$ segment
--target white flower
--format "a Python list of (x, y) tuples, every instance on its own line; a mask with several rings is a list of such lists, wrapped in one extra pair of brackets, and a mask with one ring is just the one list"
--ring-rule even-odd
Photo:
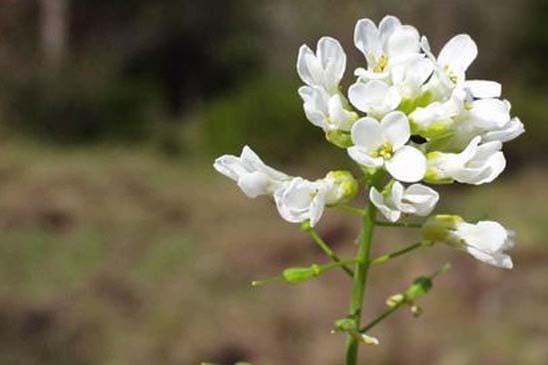
[(386, 115), (380, 123), (374, 118), (368, 117), (359, 120), (352, 126), (351, 135), (354, 145), (347, 150), (350, 157), (359, 164), (372, 168), (378, 168), (385, 166), (386, 170), (396, 179), (405, 182), (415, 182), (422, 179), (426, 170), (426, 159), (422, 152), (413, 147), (405, 145), (410, 137), (410, 130), (407, 118), (402, 112), (396, 111)]
[(401, 102), (401, 98), (396, 86), (389, 86), (386, 82), (377, 80), (372, 80), (366, 83), (358, 81), (349, 88), (348, 95), (350, 102), (359, 110), (376, 117), (382, 116), (391, 111), (395, 110)]
[(385, 16), (381, 21), (378, 28), (370, 19), (361, 19), (357, 22), (354, 33), (354, 41), (355, 45), (363, 54), (367, 61), (367, 69), (360, 68), (355, 71), (355, 74), (364, 80), (375, 79), (384, 79), (388, 77), (391, 67), (407, 60), (412, 57), (419, 56), (420, 47), (418, 31), (414, 27), (407, 25), (402, 25), (398, 18), (391, 16)]
[(506, 161), (501, 151), (502, 143), (498, 141), (484, 143), (480, 145), (481, 137), (477, 135), (461, 153), (445, 153), (436, 151), (428, 153), (428, 170), (424, 179), (431, 182), (450, 182), (454, 180), (459, 182), (477, 185), (491, 182), (503, 171), (506, 165)]
[(338, 41), (330, 37), (323, 37), (318, 41), (316, 54), (306, 45), (302, 45), (299, 51), (297, 63), (297, 71), (303, 82), (310, 86), (319, 86), (324, 88), (329, 94), (333, 94), (337, 92), (339, 83), (344, 74), (346, 66), (346, 56), (342, 47)]
[(477, 46), (470, 36), (466, 34), (460, 34), (455, 36), (446, 43), (440, 52), (437, 58), (433, 57), (427, 38), (422, 36), (422, 49), (431, 59), (436, 61), (436, 75), (444, 86), (450, 89), (464, 82), (466, 71), (477, 56), (478, 52)]
[(422, 92), (422, 87), (427, 80), (432, 74), (434, 66), (432, 61), (428, 58), (424, 57), (415, 57), (407, 61), (397, 64), (391, 68), (390, 73), (392, 84), (396, 86), (399, 93), (402, 98), (412, 100), (420, 96)]
[(513, 265), (511, 258), (505, 251), (511, 249), (514, 245), (514, 232), (507, 230), (499, 223), (492, 221), (481, 221), (475, 224), (465, 222), (461, 217), (449, 215), (439, 215), (429, 219), (422, 229), (423, 234), (426, 239), (436, 242), (441, 241), (459, 249), (463, 249), (477, 259), (491, 265), (502, 268), (511, 269)]
[(322, 215), (326, 204), (326, 194), (333, 187), (331, 182), (322, 180), (314, 182), (309, 181), (299, 177), (295, 177), (283, 187), (275, 191), (274, 198), (279, 212), (283, 219), (292, 223), (299, 223), (309, 221), (312, 227), (318, 222)]
[(455, 92), (455, 99), (460, 100), (461, 112), (458, 117), (460, 120), (467, 120), (478, 129), (487, 130), (501, 128), (509, 122), (510, 118), (510, 103), (506, 101), (495, 98), (490, 98), (474, 99), (469, 89), (460, 90), (456, 89)]
[(242, 151), (240, 157), (229, 155), (224, 155), (216, 159), (213, 166), (217, 171), (235, 181), (244, 193), (250, 198), (254, 198), (260, 195), (272, 194), (277, 189), (281, 187), (285, 181), (290, 180), (289, 176), (266, 165), (263, 162), (251, 148), (245, 146)]
[(326, 132), (338, 130), (349, 131), (353, 123), (358, 118), (357, 114), (346, 109), (346, 100), (339, 94), (331, 95), (320, 87), (302, 86), (298, 91), (304, 102), (304, 110), (308, 120), (313, 124), (321, 128)]
[(369, 197), (371, 202), (376, 206), (386, 219), (392, 222), (396, 222), (400, 218), (402, 213), (408, 214), (412, 214), (420, 216), (428, 216), (433, 210), (439, 199), (439, 194), (431, 188), (421, 184), (413, 184), (406, 188), (400, 183), (396, 181), (388, 186), (382, 193), (373, 187), (370, 191)]
[(464, 249), (475, 258), (481, 261), (497, 267), (511, 269), (513, 265), (511, 257), (503, 251), (510, 249), (514, 246), (513, 238), (514, 233), (505, 229), (501, 224), (493, 221), (481, 221), (475, 224), (463, 222), (457, 225), (456, 229), (452, 232), (453, 238), (461, 244), (464, 244)]

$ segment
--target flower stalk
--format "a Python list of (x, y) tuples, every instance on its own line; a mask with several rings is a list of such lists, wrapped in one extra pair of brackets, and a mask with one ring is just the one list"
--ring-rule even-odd
[[(356, 257), (357, 261), (355, 268), (352, 288), (351, 301), (349, 316), (354, 322), (355, 327), (359, 328), (361, 320), (362, 309), (365, 293), (370, 262), (369, 258), (372, 244), (373, 233), (375, 225), (376, 209), (373, 205), (369, 205), (363, 218), (363, 224), (359, 242), (358, 252)], [(346, 355), (346, 365), (356, 365), (358, 357), (359, 341), (356, 337), (350, 334), (347, 336)]]
[[(341, 263), (341, 260), (331, 248), (321, 237), (317, 231), (306, 222), (301, 225), (301, 227), (304, 231), (309, 234), (309, 235), (321, 250), (330, 258), (336, 263)], [(353, 270), (344, 264), (340, 265), (341, 269), (345, 271), (348, 276), (353, 277)]]

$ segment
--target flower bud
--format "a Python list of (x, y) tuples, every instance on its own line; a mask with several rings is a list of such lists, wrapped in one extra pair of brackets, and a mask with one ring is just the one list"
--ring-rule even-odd
[(412, 315), (416, 318), (422, 315), (423, 311), (422, 307), (421, 307), (417, 305), (413, 305), (412, 307), (411, 305), (411, 311)]
[(318, 265), (314, 264), (309, 267), (297, 267), (285, 269), (282, 274), (284, 280), (291, 284), (295, 284), (303, 282), (315, 277), (319, 276), (321, 273), (321, 269)]
[(428, 277), (418, 277), (413, 283), (405, 292), (405, 298), (408, 302), (412, 302), (421, 297), (425, 295), (432, 287), (432, 280)]
[(391, 308), (393, 308), (402, 304), (405, 300), (405, 296), (402, 294), (397, 294), (393, 295), (386, 300), (386, 305)]
[(458, 224), (464, 222), (460, 216), (456, 215), (437, 215), (428, 219), (422, 227), (421, 230), (423, 236), (426, 240), (433, 241), (443, 241), (447, 238), (450, 230), (455, 230)]
[(330, 181), (333, 185), (333, 188), (329, 190), (326, 196), (326, 200), (328, 204), (337, 204), (345, 202), (352, 199), (358, 193), (359, 189), (359, 184), (350, 172), (342, 170), (332, 171), (327, 174), (325, 178), (326, 181)]
[(367, 345), (379, 345), (379, 340), (376, 338), (371, 336), (365, 335), (367, 334), (362, 334), (360, 337), (362, 342), (366, 344)]
[(355, 320), (349, 318), (346, 318), (342, 319), (336, 320), (334, 325), (335, 331), (344, 332), (356, 332), (357, 328)]
[(353, 145), (352, 141), (351, 136), (348, 132), (345, 132), (341, 130), (331, 130), (325, 133), (326, 140), (338, 147), (346, 149), (347, 148)]

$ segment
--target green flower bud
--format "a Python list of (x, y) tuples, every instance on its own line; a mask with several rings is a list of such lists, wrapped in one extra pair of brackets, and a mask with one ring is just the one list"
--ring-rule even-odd
[(331, 190), (328, 194), (326, 198), (327, 203), (331, 205), (345, 202), (350, 200), (355, 197), (359, 190), (359, 184), (350, 172), (341, 170), (337, 171), (331, 171), (326, 175), (325, 179), (333, 181), (335, 188)]
[(295, 284), (303, 282), (315, 277), (319, 276), (321, 273), (321, 269), (318, 265), (314, 264), (309, 267), (297, 267), (285, 269), (282, 274), (282, 276), (287, 283)]
[(432, 280), (428, 277), (418, 277), (413, 283), (405, 292), (405, 297), (407, 301), (411, 302), (425, 295), (432, 287)]
[(430, 217), (421, 228), (421, 232), (424, 238), (427, 240), (435, 242), (438, 241), (443, 241), (447, 239), (450, 230), (454, 230), (458, 224), (464, 222), (460, 216), (456, 215), (435, 215), (437, 216)]
[(348, 318), (344, 318), (346, 319), (342, 319), (336, 320), (334, 325), (335, 331), (344, 332), (356, 332), (358, 328), (357, 328), (355, 320), (350, 319)]
[(328, 141), (338, 147), (346, 149), (347, 148), (352, 146), (353, 145), (350, 134), (351, 133), (340, 130), (332, 130), (334, 131), (330, 131), (326, 132), (325, 136), (327, 140)]

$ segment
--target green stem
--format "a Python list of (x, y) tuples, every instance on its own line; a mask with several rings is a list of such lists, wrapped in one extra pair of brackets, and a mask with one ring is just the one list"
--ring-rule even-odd
[(392, 253), (380, 256), (372, 260), (371, 263), (372, 265), (376, 265), (384, 263), (392, 259), (410, 252), (422, 247), (426, 247), (431, 245), (431, 241), (421, 241), (414, 244)]
[(420, 228), (424, 225), (422, 223), (404, 222), (392, 222), (380, 221), (376, 221), (375, 224), (379, 226), (385, 227), (389, 227), (410, 228)]
[[(349, 317), (355, 321), (355, 328), (359, 328), (361, 319), (362, 306), (364, 298), (367, 278), (370, 262), (369, 258), (373, 233), (375, 222), (376, 210), (374, 206), (370, 203), (363, 218), (363, 225), (359, 243), (358, 252), (356, 258), (357, 262), (355, 266), (355, 271), (352, 289), (352, 294)], [(348, 335), (346, 351), (346, 365), (357, 365), (359, 340), (356, 336)]]
[[(380, 315), (358, 331), (361, 333), (365, 333), (374, 327), (382, 321), (391, 315), (399, 309), (404, 305), (413, 303), (412, 299), (411, 302), (408, 297), (404, 295), (402, 300), (388, 309)], [(448, 271), (452, 266), (447, 262), (444, 266), (429, 276), (431, 280), (444, 273)], [(425, 246), (428, 246), (429, 242), (425, 240)]]
[[(344, 267), (347, 265), (355, 264), (358, 261), (355, 259), (347, 259), (345, 260), (340, 260), (340, 261), (327, 264), (318, 265), (314, 264), (308, 267), (290, 268), (286, 270), (297, 269), (302, 269), (315, 270), (319, 271), (313, 276), (318, 276), (326, 272), (336, 268)], [(277, 280), (284, 280), (284, 274), (279, 275), (259, 280), (255, 280), (251, 282), (251, 286), (261, 286)]]
[(348, 205), (340, 204), (342, 205), (338, 205), (334, 206), (334, 208), (353, 214), (363, 216), (366, 212), (366, 210), (364, 209), (359, 208), (350, 206)]
[(365, 326), (358, 331), (361, 333), (365, 333), (371, 329), (379, 323), (388, 317), (399, 309), (402, 305), (407, 303), (403, 301), (398, 304), (388, 309), (380, 315)]
[[(324, 240), (323, 240), (315, 229), (310, 227), (303, 228), (310, 236), (313, 240), (327, 256), (331, 258), (335, 262), (340, 264), (341, 260)], [(345, 265), (339, 266), (351, 277), (353, 277), (354, 273), (352, 269)]]

